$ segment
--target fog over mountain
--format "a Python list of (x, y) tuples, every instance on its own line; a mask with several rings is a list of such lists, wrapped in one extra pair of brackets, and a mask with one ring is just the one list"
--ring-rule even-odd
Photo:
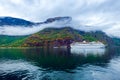
[[(42, 22), (49, 18), (57, 17), (62, 16), (68, 16), (72, 17), (73, 21), (69, 23), (73, 28), (87, 31), (96, 30), (101, 30), (107, 33), (108, 35), (113, 36), (120, 37), (120, 14), (120, 0), (75, 0), (68, 0), (70, 1), (64, 0), (0, 0), (0, 16), (5, 17), (3, 16), (8, 16), (20, 18), (27, 20), (29, 20), (32, 22)], [(12, 27), (7, 26), (3, 28), (4, 27), (0, 27), (0, 34), (4, 34), (3, 33), (7, 35), (7, 33), (11, 34), (12, 35), (20, 35), (31, 34), (48, 26), (48, 23), (47, 25), (43, 25), (35, 27), (35, 26), (30, 27), (26, 28), (15, 27), (11, 26)], [(55, 26), (54, 27), (59, 27), (63, 25), (62, 23), (54, 23)], [(53, 23), (49, 25), (49, 27), (53, 26)], [(66, 25), (65, 23), (64, 25)], [(68, 26), (68, 23), (67, 24)]]
[(40, 22), (36, 22), (38, 23), (28, 21), (18, 18), (8, 17), (4, 17), (0, 18), (0, 35), (4, 35), (15, 36), (20, 36), (29, 35), (40, 31), (41, 30), (45, 29), (46, 28), (52, 27), (53, 28), (58, 28), (70, 26), (70, 27), (74, 26), (72, 24), (72, 18), (67, 16), (63, 17), (48, 18), (46, 21)]

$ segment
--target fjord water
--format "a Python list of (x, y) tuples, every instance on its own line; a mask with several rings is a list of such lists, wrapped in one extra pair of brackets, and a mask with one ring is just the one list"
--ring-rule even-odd
[(0, 49), (0, 80), (120, 80), (120, 75), (119, 77), (120, 71), (120, 52), (119, 48), (113, 48), (104, 50), (102, 49), (83, 49), (72, 51), (69, 49), (63, 49), (55, 48), (57, 49), (41, 48), (24, 48), (20, 49), (16, 48), (7, 49), (3, 48), (5, 49)]

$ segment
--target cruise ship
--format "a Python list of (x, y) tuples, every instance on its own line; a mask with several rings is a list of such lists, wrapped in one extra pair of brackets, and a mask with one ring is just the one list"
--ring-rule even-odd
[(105, 48), (105, 44), (103, 44), (103, 43), (98, 41), (96, 42), (88, 42), (85, 41), (81, 42), (74, 42), (70, 45), (72, 50), (73, 49), (75, 49), (73, 48), (78, 49), (82, 48), (85, 49), (83, 48), (88, 49), (94, 49)]

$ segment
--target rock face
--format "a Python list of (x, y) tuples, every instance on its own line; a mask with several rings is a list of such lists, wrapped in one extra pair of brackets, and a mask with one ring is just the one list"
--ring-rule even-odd
[(69, 47), (73, 40), (71, 38), (67, 38), (67, 37), (63, 39), (64, 38), (52, 40), (46, 40), (39, 38), (41, 37), (32, 36), (30, 38), (29, 36), (29, 40), (28, 38), (23, 45), (23, 46), (30, 47), (55, 47), (68, 46)]

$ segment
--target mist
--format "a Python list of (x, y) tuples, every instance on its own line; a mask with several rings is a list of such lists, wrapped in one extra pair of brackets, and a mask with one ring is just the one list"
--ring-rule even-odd
[[(35, 22), (42, 22), (46, 20), (47, 18), (51, 18), (61, 16), (69, 16), (73, 18), (73, 22), (71, 23), (70, 23), (73, 28), (86, 31), (99, 30), (103, 31), (110, 36), (120, 37), (119, 33), (120, 29), (119, 23), (120, 19), (120, 0), (75, 0), (77, 1), (72, 0), (66, 1), (68, 0), (0, 0), (0, 16), (9, 16), (14, 17), (21, 18)], [(38, 30), (41, 30), (46, 27), (53, 27), (51, 24), (50, 25), (46, 25), (36, 26), (26, 28), (14, 27), (7, 27), (9, 26), (3, 27), (5, 28), (0, 27), (0, 34), (8, 35), (25, 35), (32, 34), (36, 32), (38, 32)], [(60, 27), (57, 23), (54, 27)]]
[(46, 28), (57, 28), (70, 27), (74, 29), (76, 29), (82, 31), (88, 32), (93, 31), (101, 31), (105, 32), (108, 36), (113, 37), (120, 37), (119, 34), (120, 34), (119, 30), (120, 28), (120, 24), (113, 24), (101, 26), (91, 26), (80, 24), (78, 24), (78, 22), (73, 20), (71, 21), (66, 23), (66, 21), (55, 21), (51, 23), (45, 24), (36, 25), (32, 26), (24, 27), (26, 26), (0, 26), (0, 35), (16, 36), (24, 36), (33, 34), (38, 32)]
[(41, 30), (42, 29), (38, 26), (28, 27), (14, 26), (3, 26), (5, 27), (0, 27), (0, 35), (4, 35), (13, 36), (23, 36), (32, 34), (37, 32)]
[(36, 33), (46, 28), (60, 28), (68, 26), (71, 26), (72, 25), (70, 21), (70, 23), (66, 23), (65, 19), (64, 21), (55, 21), (51, 23), (47, 24), (43, 24), (30, 26), (26, 27), (27, 26), (0, 26), (0, 35), (4, 35), (13, 36), (24, 36)]

